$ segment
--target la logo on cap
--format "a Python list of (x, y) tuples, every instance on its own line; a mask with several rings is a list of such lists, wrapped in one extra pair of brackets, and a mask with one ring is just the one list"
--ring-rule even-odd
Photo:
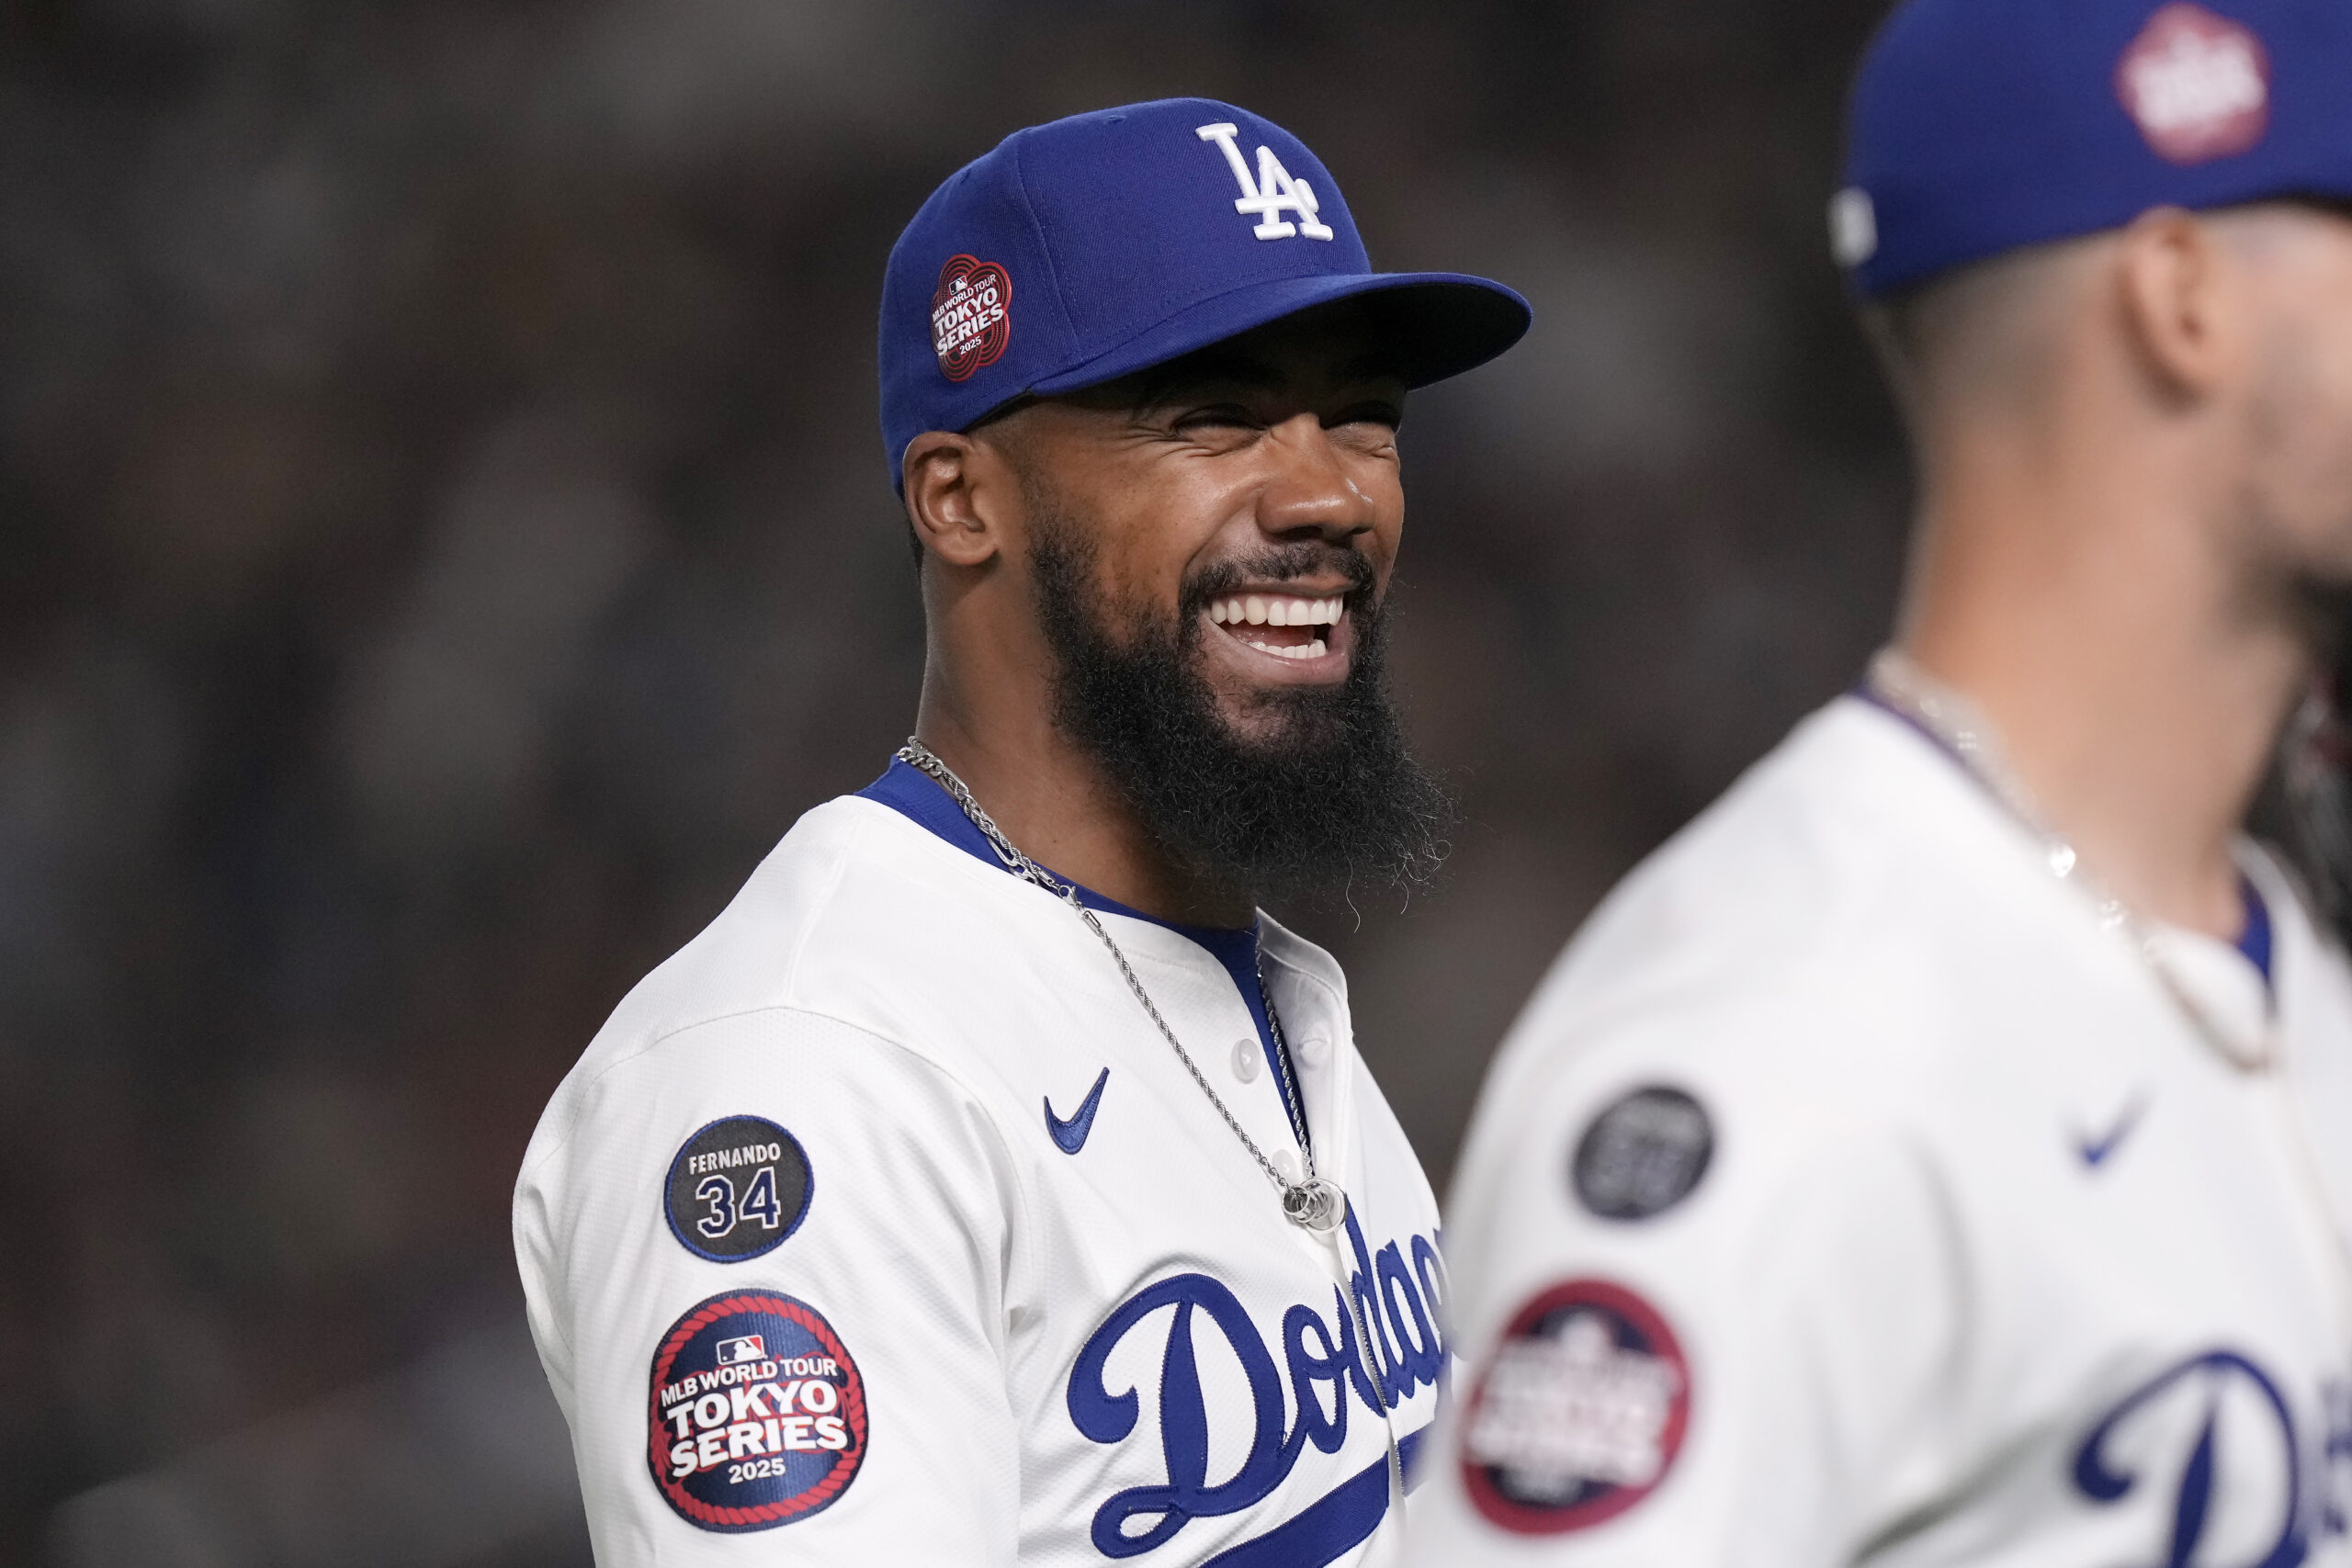
[(2267, 128), (2269, 64), (2260, 39), (2245, 27), (2184, 0), (2177, 0), (2157, 10), (2124, 52), (2116, 70), (2116, 91), (2153, 151), (2177, 164), (2194, 164), (2245, 152), (2258, 143)]
[[(1334, 231), (1319, 220), (1319, 201), (1308, 182), (1292, 177), (1271, 147), (1262, 144), (1257, 149), (1258, 169), (1255, 179), (1236, 143), (1238, 127), (1229, 121), (1199, 126), (1195, 133), (1203, 141), (1213, 141), (1220, 148), (1242, 192), (1233, 204), (1238, 212), (1261, 219), (1251, 234), (1261, 241), (1299, 236), (1324, 241), (1334, 240)], [(1295, 214), (1295, 222), (1281, 218), (1285, 209)]]

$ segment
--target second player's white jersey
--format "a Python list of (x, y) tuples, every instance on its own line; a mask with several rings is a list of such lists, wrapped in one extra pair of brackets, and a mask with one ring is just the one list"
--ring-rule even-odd
[[(602, 1568), (657, 1564), (1200, 1564), (1270, 1568), (1392, 1558), (1403, 1528), (1391, 1508), (1391, 1432), (1409, 1454), (1434, 1415), (1446, 1366), (1435, 1203), (1412, 1151), (1355, 1050), (1341, 974), (1327, 953), (1262, 920), (1264, 980), (1287, 1034), (1318, 1171), (1343, 1185), (1354, 1212), (1329, 1238), (1285, 1223), (1275, 1190), (1143, 1012), (1107, 952), (1068, 905), (952, 839), (962, 821), (935, 785), (901, 766), (865, 797), (838, 799), (805, 816), (717, 922), (634, 989), (560, 1088), (532, 1141), (515, 1198), (515, 1238), (537, 1342), (569, 1423)], [(1110, 911), (1102, 916), (1170, 1024), (1260, 1147), (1295, 1173), (1300, 1148), (1238, 976), (1178, 930)], [(1360, 1364), (1358, 1321), (1374, 1342)]]
[(1578, 1568), (1821, 1568), (1851, 1563), (2024, 1568), (2287, 1568), (2352, 1561), (2352, 979), (2274, 868), (2249, 848), (2245, 866), (2271, 923), (2268, 985), (2252, 953), (2177, 931), (2158, 938), (2180, 979), (2242, 1039), (2274, 1014), (2277, 1060), (2241, 1066), (2204, 1039), (2088, 898), (1947, 754), (1892, 714), (1849, 696), (1819, 714), (1610, 899), (1539, 991), (1491, 1073), (1458, 1178), (1446, 1235), (1465, 1380), (1417, 1503), (1413, 1561), (1435, 1568), (1539, 1563)]

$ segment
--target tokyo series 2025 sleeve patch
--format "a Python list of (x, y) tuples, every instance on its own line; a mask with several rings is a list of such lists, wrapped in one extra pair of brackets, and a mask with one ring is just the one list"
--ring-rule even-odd
[(813, 1191), (812, 1171), (804, 1149), (787, 1130), (759, 1116), (737, 1115), (709, 1122), (690, 1137), (673, 1158), (664, 1190), (665, 1214), (673, 1236), (694, 1255), (716, 1262), (738, 1262), (767, 1254), (793, 1234), (806, 1216)]
[(868, 1422), (863, 1378), (840, 1337), (818, 1310), (790, 1296), (760, 1290), (716, 1295), (692, 1308), (664, 1335), (653, 1358), (650, 1382), (648, 1463), (653, 1482), (673, 1511), (697, 1528), (728, 1534), (767, 1529), (809, 1517), (836, 1501), (855, 1478), (867, 1449)]
[(1687, 1360), (1661, 1314), (1634, 1292), (1604, 1280), (1584, 1279), (1559, 1283), (1537, 1294), (1513, 1317), (1472, 1393), (1462, 1424), (1461, 1460), (1464, 1489), (1486, 1519), (1514, 1533), (1545, 1535), (1586, 1529), (1625, 1511), (1654, 1492), (1674, 1464), (1687, 1429), (1691, 1390)]

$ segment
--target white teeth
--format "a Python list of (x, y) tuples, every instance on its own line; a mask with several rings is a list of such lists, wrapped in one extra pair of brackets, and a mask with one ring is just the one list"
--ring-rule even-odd
[(1335, 625), (1344, 615), (1344, 600), (1337, 598), (1313, 600), (1272, 598), (1253, 595), (1238, 596), (1213, 603), (1208, 611), (1212, 622), (1218, 625), (1265, 625), (1284, 626)]
[[(1264, 625), (1295, 626), (1336, 625), (1344, 615), (1344, 599), (1336, 597), (1319, 600), (1272, 598), (1251, 594), (1215, 602), (1207, 608), (1212, 623), (1222, 626)], [(1320, 637), (1302, 647), (1279, 647), (1246, 638), (1250, 645), (1283, 657), (1302, 659), (1322, 657), (1329, 649)]]

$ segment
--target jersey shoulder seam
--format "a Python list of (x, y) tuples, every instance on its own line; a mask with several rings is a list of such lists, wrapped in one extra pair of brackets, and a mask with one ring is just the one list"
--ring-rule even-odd
[(834, 901), (856, 848), (865, 837), (871, 824), (863, 814), (851, 814), (851, 830), (829, 851), (833, 863), (820, 891), (811, 900), (810, 908), (801, 922), (801, 929), (784, 966), (781, 980), (782, 993), (788, 998), (796, 996), (802, 959), (826, 913)]
[[(849, 840), (827, 847), (833, 863), (784, 964), (780, 987), (785, 998), (705, 1013), (655, 1030), (609, 1061), (589, 1079), (559, 1091), (568, 1100), (580, 1100), (614, 1073), (659, 1049), (663, 1043), (701, 1027), (766, 1012), (796, 1012), (838, 1023), (868, 1037), (898, 1046), (929, 1062), (934, 1059), (863, 1026), (793, 999), (802, 956), (838, 889), (851, 857), (848, 852), (867, 826), (861, 818)], [(568, 1126), (562, 1135), (536, 1159), (526, 1163), (518, 1179), (526, 1179), (571, 1143), (571, 1129)], [(944, 1075), (968, 1094), (969, 1087), (951, 1074)]]
[[(984, 1097), (933, 1053), (821, 1009), (791, 1002), (777, 1002), (718, 1013), (665, 1030), (609, 1063), (594, 1077), (580, 1087), (581, 1095), (624, 1067), (641, 1061), (666, 1044), (702, 1029), (764, 1014), (785, 1014), (813, 1019), (836, 1025), (909, 1057), (953, 1087), (964, 1101), (978, 1110), (1004, 1156), (1004, 1169), (1012, 1176), (1023, 1213), (1018, 1231), (1024, 1238), (1031, 1231), (1025, 1221), (1032, 1199), (1003, 1125)], [(547, 1167), (572, 1143), (577, 1122), (523, 1172), (523, 1180)]]
[[(978, 1104), (980, 1098), (966, 1081), (926, 1051), (822, 1009), (787, 1000), (763, 1003), (709, 1014), (663, 1030), (646, 1038), (608, 1063), (591, 1078), (577, 1087), (576, 1094), (583, 1095), (615, 1073), (649, 1056), (668, 1043), (703, 1029), (763, 1014), (788, 1014), (814, 1019), (837, 1025), (911, 1056), (927, 1066)], [(562, 1137), (523, 1172), (526, 1178), (572, 1140), (569, 1127)]]
[[(661, 1032), (612, 1062), (579, 1089), (582, 1094), (626, 1066), (639, 1062), (663, 1045), (702, 1029), (764, 1014), (786, 1014), (818, 1020), (836, 1025), (909, 1057), (954, 1087), (965, 1103), (976, 1108), (998, 1146), (1002, 1168), (1012, 1181), (1018, 1211), (1009, 1218), (1009, 1227), (1022, 1251), (1028, 1251), (1034, 1228), (1028, 1222), (1032, 1201), (1027, 1183), (999, 1119), (971, 1086), (931, 1054), (861, 1024), (820, 1010), (783, 1001), (718, 1013)], [(577, 1121), (522, 1174), (517, 1186), (551, 1164), (573, 1142)], [(571, 1355), (571, 1338), (563, 1324), (550, 1321)]]

